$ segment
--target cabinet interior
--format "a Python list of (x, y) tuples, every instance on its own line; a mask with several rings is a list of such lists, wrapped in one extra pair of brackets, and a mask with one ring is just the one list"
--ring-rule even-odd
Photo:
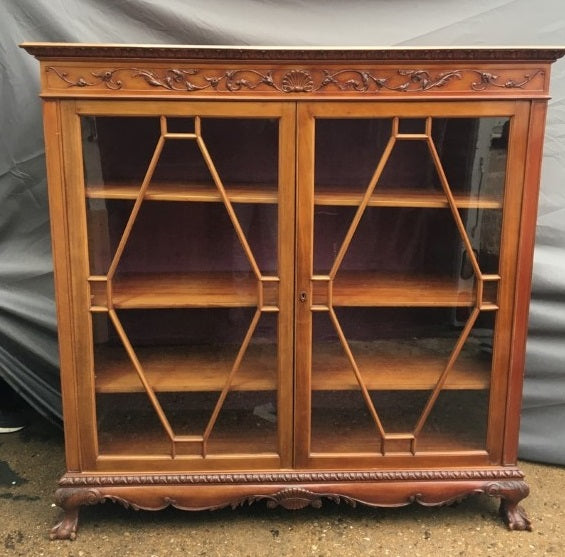
[[(99, 454), (145, 454), (204, 457), (219, 454), (277, 454), (279, 375), (293, 372), (279, 366), (279, 253), (301, 239), (279, 237), (279, 220), (295, 218), (280, 211), (279, 188), (295, 187), (280, 181), (279, 122), (277, 118), (82, 115), (81, 132), (89, 258), (93, 359)], [(314, 118), (311, 280), (310, 417), (309, 450), (314, 454), (413, 454), (443, 451), (485, 451), (499, 280), (498, 269), (510, 118), (504, 117), (428, 117)]]

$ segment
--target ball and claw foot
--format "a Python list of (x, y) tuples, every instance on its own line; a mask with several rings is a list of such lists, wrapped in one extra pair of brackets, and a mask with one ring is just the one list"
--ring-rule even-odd
[(516, 503), (512, 503), (502, 498), (500, 505), (499, 513), (505, 523), (510, 530), (523, 531), (531, 531), (532, 529), (531, 522), (523, 508)]
[(50, 533), (50, 540), (62, 540), (64, 539), (75, 540), (78, 524), (78, 509), (74, 509), (73, 511), (67, 511), (61, 521), (53, 527)]

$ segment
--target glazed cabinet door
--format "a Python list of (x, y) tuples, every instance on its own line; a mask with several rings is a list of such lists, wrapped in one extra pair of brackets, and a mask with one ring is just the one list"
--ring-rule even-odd
[(72, 158), (66, 183), (69, 206), (80, 209), (68, 238), (78, 254), (73, 279), (77, 289), (75, 315), (78, 406), (76, 410), (80, 432), (82, 469), (192, 470), (278, 468), (292, 464), (292, 349), (294, 261), (294, 163), (295, 105), (272, 103), (85, 101), (62, 103), (66, 156)]
[(524, 153), (529, 104), (516, 102), (448, 103), (330, 103), (304, 103), (298, 110), (298, 233), (295, 462), (300, 466), (322, 468), (399, 467), (494, 464), (500, 462), (503, 443), (514, 291), (515, 261), (518, 241)]

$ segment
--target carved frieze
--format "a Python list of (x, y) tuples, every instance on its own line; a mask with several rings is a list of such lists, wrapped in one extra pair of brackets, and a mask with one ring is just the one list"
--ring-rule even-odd
[(56, 66), (47, 66), (46, 71), (56, 76), (59, 82), (69, 88), (104, 88), (112, 90), (142, 90), (153, 89), (162, 91), (194, 93), (199, 92), (233, 93), (260, 92), (290, 94), (342, 93), (376, 94), (388, 92), (399, 93), (421, 93), (444, 88), (473, 92), (480, 92), (489, 89), (524, 89), (538, 76), (543, 77), (544, 72), (539, 68), (519, 75), (489, 72), (468, 68), (439, 71), (424, 68), (371, 70), (365, 69), (348, 69), (298, 68), (288, 70), (243, 68), (225, 69), (206, 69), (177, 67), (166, 69), (126, 68), (114, 68), (85, 72), (75, 72)]

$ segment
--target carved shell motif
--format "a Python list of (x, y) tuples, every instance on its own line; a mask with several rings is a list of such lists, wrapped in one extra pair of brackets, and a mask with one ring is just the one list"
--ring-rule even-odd
[(314, 82), (310, 72), (303, 70), (292, 70), (285, 74), (282, 80), (282, 85), (281, 87), (284, 92), (289, 93), (311, 92), (314, 88)]

